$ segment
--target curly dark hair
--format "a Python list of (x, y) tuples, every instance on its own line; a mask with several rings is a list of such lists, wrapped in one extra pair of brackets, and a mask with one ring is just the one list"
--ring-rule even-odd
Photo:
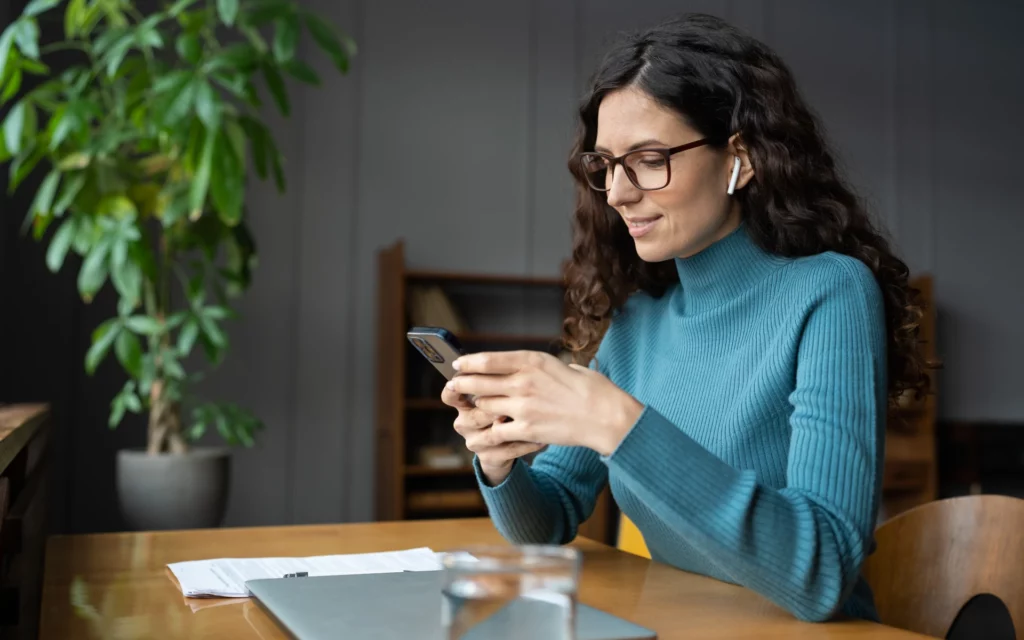
[(565, 268), (567, 312), (563, 340), (579, 364), (591, 361), (614, 313), (638, 290), (658, 297), (679, 280), (672, 260), (650, 264), (640, 259), (628, 231), (602, 194), (587, 187), (577, 154), (594, 149), (599, 104), (608, 93), (625, 87), (638, 87), (658, 103), (680, 113), (691, 127), (723, 148), (735, 133), (748, 151), (755, 177), (736, 194), (752, 239), (765, 251), (784, 256), (807, 256), (831, 250), (859, 259), (871, 269), (884, 296), (887, 337), (889, 393), (892, 400), (910, 389), (919, 398), (929, 385), (918, 343), (920, 310), (919, 292), (908, 284), (908, 267), (895, 255), (851, 188), (844, 183), (817, 119), (799, 93), (790, 70), (770, 48), (718, 18), (701, 14), (688, 14), (639, 33), (629, 33), (606, 53), (579, 108), (578, 132), (568, 163), (576, 184), (572, 255)]

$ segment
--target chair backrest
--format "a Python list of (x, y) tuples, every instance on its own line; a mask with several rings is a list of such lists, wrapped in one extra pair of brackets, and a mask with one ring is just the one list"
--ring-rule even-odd
[(999, 597), (1009, 612), (1019, 639), (1024, 631), (1024, 500), (1008, 496), (977, 495), (938, 500), (911, 509), (882, 524), (876, 531), (877, 549), (866, 562), (862, 571), (873, 590), (881, 622), (888, 625), (937, 637), (945, 636), (962, 608), (975, 596), (989, 594)]
[(617, 549), (650, 559), (651, 556), (642, 534), (633, 522), (624, 514), (620, 513), (617, 540)]

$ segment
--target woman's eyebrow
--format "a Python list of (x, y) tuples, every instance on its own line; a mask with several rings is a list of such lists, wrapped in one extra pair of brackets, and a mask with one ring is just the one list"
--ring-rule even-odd
[[(647, 139), (634, 143), (627, 148), (626, 152), (632, 151), (643, 147), (652, 146), (664, 146), (664, 143), (656, 139)], [(595, 151), (598, 151), (611, 154), (611, 151), (604, 146), (595, 146)]]

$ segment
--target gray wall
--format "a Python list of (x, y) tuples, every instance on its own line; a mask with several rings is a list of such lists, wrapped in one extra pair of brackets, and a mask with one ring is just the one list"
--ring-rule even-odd
[[(262, 258), (253, 288), (240, 307), (244, 317), (232, 330), (233, 351), (206, 390), (255, 409), (269, 424), (257, 448), (237, 454), (229, 520), (232, 525), (359, 520), (372, 518), (376, 251), (404, 237), (410, 264), (421, 267), (552, 275), (568, 251), (571, 195), (565, 165), (577, 96), (612, 30), (644, 25), (681, 10), (709, 11), (733, 20), (778, 49), (794, 70), (808, 99), (821, 114), (855, 182), (890, 229), (913, 270), (934, 274), (941, 311), (940, 348), (947, 367), (940, 379), (942, 415), (949, 419), (1023, 421), (1024, 299), (1018, 280), (1024, 272), (1024, 227), (1013, 174), (1024, 136), (1018, 115), (1024, 107), (1024, 85), (1018, 64), (1024, 53), (1013, 32), (1024, 16), (1020, 3), (916, 0), (847, 2), (811, 0), (585, 0), (493, 2), (474, 0), (306, 0), (358, 40), (361, 50), (350, 76), (338, 77), (317, 57), (325, 87), (295, 94), (296, 117), (275, 124), (287, 161), (291, 189), (282, 197), (265, 185), (253, 185), (251, 203)], [(86, 500), (75, 481), (86, 482), (109, 503), (113, 485), (90, 476), (99, 465), (110, 465), (115, 439), (99, 424), (87, 423), (72, 459), (90, 459), (90, 472), (80, 463), (69, 474), (72, 501)], [(91, 397), (88, 381), (78, 397)], [(90, 528), (108, 527), (93, 517)]]
[(565, 163), (577, 95), (612, 30), (644, 25), (678, 10), (718, 12), (777, 47), (793, 68), (808, 99), (822, 115), (852, 177), (883, 219), (914, 271), (934, 274), (941, 308), (942, 410), (944, 418), (1024, 421), (1024, 381), (1017, 363), (1024, 360), (1024, 299), (1016, 280), (1024, 271), (1019, 244), (1024, 238), (1024, 223), (1009, 174), (1024, 137), (1017, 114), (1024, 105), (1024, 90), (1012, 25), (1024, 18), (1022, 6), (999, 2), (758, 0), (622, 2), (618, 0), (504, 3), (451, 0), (426, 4), (409, 0), (316, 2), (359, 40), (361, 49), (353, 75), (305, 95), (302, 116), (281, 132), (293, 135), (293, 192), (282, 202), (260, 197), (255, 211), (264, 248), (261, 271), (246, 307), (250, 319), (236, 334), (236, 359), (220, 388), (260, 409), (272, 425), (260, 449), (242, 455), (231, 515), (234, 523), (368, 519), (371, 514), (376, 250), (402, 237), (414, 266), (552, 274), (568, 251), (570, 192)]

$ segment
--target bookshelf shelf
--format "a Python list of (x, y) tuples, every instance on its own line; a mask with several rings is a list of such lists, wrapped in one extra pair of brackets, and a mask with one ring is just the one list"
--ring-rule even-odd
[(424, 270), (408, 270), (405, 275), (407, 280), (414, 282), (445, 283), (484, 285), (542, 287), (563, 287), (563, 281), (560, 277), (478, 273), (466, 273)]
[(405, 468), (405, 476), (410, 477), (439, 476), (454, 476), (473, 475), (474, 471), (473, 467), (469, 466), (444, 468), (446, 467), (433, 467), (422, 465), (407, 465)]
[[(562, 277), (410, 269), (405, 263), (405, 245), (400, 241), (378, 252), (376, 419), (376, 519), (398, 520), (487, 514), (472, 467), (461, 465), (441, 469), (421, 463), (434, 456), (448, 457), (465, 454), (465, 443), (451, 426), (456, 411), (439, 400), (445, 379), (407, 342), (406, 331), (415, 324), (438, 324), (453, 329), (467, 351), (525, 349), (542, 350), (557, 354), (561, 348), (559, 335), (564, 317), (565, 291)], [(590, 520), (581, 527), (580, 534), (602, 542), (610, 542), (613, 503), (609, 491), (604, 491)]]

